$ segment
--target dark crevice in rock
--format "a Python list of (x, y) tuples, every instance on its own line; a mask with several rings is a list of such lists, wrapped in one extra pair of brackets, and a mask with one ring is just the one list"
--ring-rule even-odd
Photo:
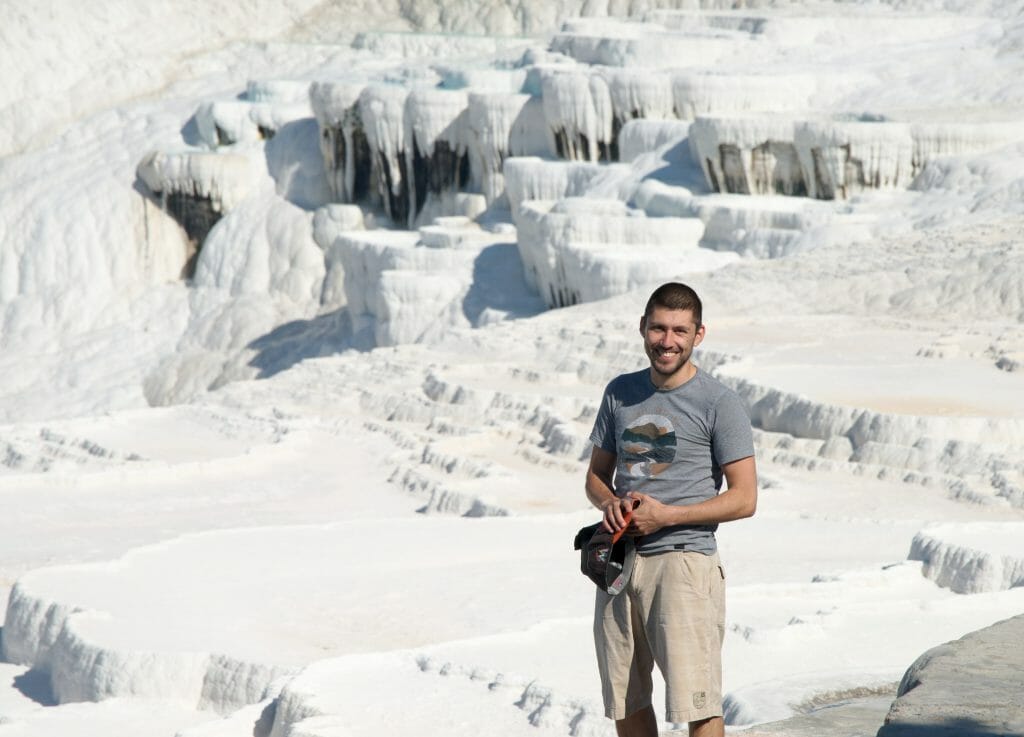
[[(619, 135), (624, 124), (625, 123), (616, 116), (612, 119), (612, 130), (610, 142), (605, 142), (598, 144), (601, 151), (601, 160), (609, 162), (619, 162), (619, 149), (618, 145)], [(634, 119), (638, 116), (634, 113)]]
[(380, 178), (379, 183), (379, 193), (382, 199), (386, 212), (394, 224), (398, 226), (403, 225), (409, 221), (410, 205), (407, 165), (404, 150), (397, 152), (395, 164), (398, 170), (393, 172), (387, 156), (382, 152), (377, 152), (376, 161)]
[[(550, 300), (549, 305), (552, 307), (566, 307), (578, 304), (581, 300), (578, 292), (566, 286), (556, 288), (554, 282), (549, 286)], [(564, 285), (568, 283), (563, 264), (559, 263), (556, 267), (557, 276), (556, 283)]]
[[(353, 180), (351, 197), (354, 202), (364, 201), (370, 193), (371, 185), (372, 154), (366, 134), (361, 127), (353, 127), (350, 132), (352, 152)], [(342, 140), (344, 145), (344, 136)]]
[(161, 207), (176, 220), (186, 232), (189, 244), (189, 255), (182, 272), (182, 278), (190, 279), (194, 274), (199, 252), (205, 239), (222, 215), (216, 204), (209, 198), (174, 192), (163, 195)]
[(830, 200), (835, 199), (835, 185), (830, 174), (822, 151), (820, 147), (813, 147), (811, 151), (815, 184), (816, 198), (823, 200)]
[(469, 158), (467, 153), (458, 151), (447, 141), (435, 141), (433, 153), (426, 157), (415, 142), (413, 142), (412, 185), (415, 192), (415, 208), (413, 218), (421, 212), (429, 194), (440, 195), (446, 192), (459, 192), (469, 180)]
[[(573, 136), (564, 127), (554, 130), (554, 139), (557, 158), (564, 160), (577, 160), (590, 161), (590, 140), (586, 134), (578, 132)], [(619, 154), (616, 134), (612, 136), (612, 141), (608, 142), (600, 140), (596, 141), (597, 161), (608, 162), (618, 161)]]
[(554, 133), (556, 152), (557, 159), (569, 159), (568, 153), (569, 149), (568, 144), (568, 138), (565, 129), (557, 129)]
[[(863, 162), (859, 159), (852, 157), (850, 146), (847, 144), (842, 147), (844, 154), (844, 185), (842, 189), (842, 195), (844, 199), (848, 197), (854, 192), (854, 185), (858, 191), (866, 187), (868, 183), (865, 176)], [(871, 184), (876, 188), (880, 186), (880, 175), (876, 174), (875, 180)]]
[(415, 191), (415, 213), (419, 213), (422, 209), (427, 197), (428, 187), (434, 191), (434, 180), (439, 178), (429, 165), (430, 159), (425, 157), (414, 139), (413, 144), (413, 187)]
[(742, 153), (739, 147), (733, 144), (719, 144), (719, 151), (725, 191), (729, 193), (751, 195), (751, 191), (743, 165)]
[(710, 180), (711, 189), (716, 192), (722, 192), (722, 190), (717, 177), (713, 163), (710, 159), (706, 159), (706, 166), (709, 180)]
[(588, 137), (583, 133), (581, 132), (577, 134), (577, 142), (578, 140), (577, 150), (583, 154), (584, 160), (589, 160), (590, 142)]
[(752, 149), (752, 172), (754, 179), (754, 190), (760, 194), (776, 193), (791, 196), (807, 196), (808, 190), (795, 146), (791, 143), (775, 141), (768, 141)]
[[(332, 173), (330, 180), (333, 195), (339, 202), (348, 203), (364, 202), (371, 192), (372, 153), (365, 134), (361, 127), (352, 126), (345, 129), (336, 127), (322, 128), (321, 133), (324, 143), (325, 159), (328, 171)], [(352, 161), (351, 166), (348, 161), (350, 153)]]

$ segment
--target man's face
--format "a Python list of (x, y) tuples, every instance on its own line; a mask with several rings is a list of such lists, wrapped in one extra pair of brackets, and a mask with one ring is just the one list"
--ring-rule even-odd
[(654, 372), (667, 379), (681, 371), (689, 360), (695, 347), (700, 344), (704, 336), (704, 327), (696, 325), (691, 310), (677, 310), (654, 306), (650, 315), (641, 320), (640, 331), (644, 341), (644, 347)]

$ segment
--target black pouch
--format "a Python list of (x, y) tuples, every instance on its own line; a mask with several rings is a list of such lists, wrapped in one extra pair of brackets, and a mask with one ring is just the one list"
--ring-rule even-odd
[(574, 550), (581, 550), (581, 572), (609, 595), (618, 595), (629, 580), (635, 557), (635, 547), (632, 538), (624, 535), (615, 540), (613, 534), (603, 529), (601, 522), (581, 528), (574, 537)]

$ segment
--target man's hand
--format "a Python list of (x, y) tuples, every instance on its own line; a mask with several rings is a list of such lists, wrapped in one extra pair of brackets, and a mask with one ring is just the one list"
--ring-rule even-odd
[(722, 467), (728, 489), (709, 499), (692, 505), (666, 505), (646, 494), (631, 492), (622, 498), (616, 498), (612, 486), (612, 478), (616, 463), (616, 454), (594, 447), (585, 486), (588, 499), (602, 511), (604, 528), (613, 534), (625, 527), (625, 513), (632, 508), (633, 514), (627, 533), (633, 535), (648, 535), (668, 526), (715, 524), (750, 517), (755, 513), (757, 504), (757, 479), (755, 459), (751, 456), (728, 463)]
[(728, 463), (722, 468), (729, 488), (715, 496), (702, 502), (686, 505), (667, 505), (648, 495), (632, 491), (624, 497), (625, 501), (636, 503), (627, 533), (633, 535), (648, 535), (664, 527), (680, 525), (708, 525), (750, 517), (755, 513), (757, 502), (757, 478), (754, 456)]
[(600, 506), (603, 514), (603, 525), (607, 532), (615, 533), (626, 527), (626, 513), (632, 509), (632, 502), (624, 498), (616, 498), (607, 501)]
[(669, 507), (649, 495), (630, 491), (622, 501), (632, 505), (633, 509), (632, 518), (627, 532), (631, 535), (648, 535), (669, 524), (668, 515)]

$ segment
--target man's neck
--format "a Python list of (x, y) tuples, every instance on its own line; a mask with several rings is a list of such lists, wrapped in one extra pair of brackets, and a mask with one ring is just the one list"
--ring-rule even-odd
[(697, 369), (696, 365), (689, 361), (671, 375), (665, 376), (655, 371), (652, 366), (650, 370), (651, 381), (658, 390), (671, 390), (683, 385), (693, 378), (697, 374)]

